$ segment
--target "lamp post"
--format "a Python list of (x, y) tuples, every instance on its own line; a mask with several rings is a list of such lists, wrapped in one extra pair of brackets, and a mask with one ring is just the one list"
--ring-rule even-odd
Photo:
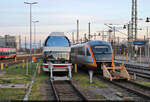
[(24, 2), (24, 4), (26, 4), (30, 5), (30, 66), (32, 69), (32, 6), (33, 4), (37, 4), (39, 2), (34, 2), (30, 3), (28, 2)]
[[(150, 18), (147, 17), (145, 22), (149, 23), (150, 22), (149, 18), (150, 20)], [(147, 40), (148, 38), (148, 24), (147, 26)]]
[(36, 54), (36, 23), (40, 22), (38, 21), (32, 21), (34, 24), (34, 54)]
[[(128, 40), (128, 50), (129, 60), (130, 60), (132, 53), (132, 48), (131, 47), (132, 43), (131, 43), (133, 38), (131, 38), (131, 22), (129, 20), (129, 23), (123, 26), (123, 29), (126, 29), (127, 28), (128, 38), (127, 36)], [(127, 26), (128, 27), (126, 27), (126, 26)]]
[[(115, 59), (116, 49), (115, 50), (116, 28), (115, 28), (115, 25), (118, 25), (118, 24), (108, 24), (109, 25), (105, 24), (106, 26), (108, 26), (109, 28), (113, 29), (114, 32), (114, 35), (113, 35), (113, 43), (112, 44), (113, 44), (113, 48), (114, 50), (113, 50), (114, 51), (114, 59)], [(109, 26), (110, 25), (110, 26)], [(113, 26), (113, 27), (112, 27)]]
[[(147, 51), (148, 56), (148, 64), (149, 62), (149, 40), (148, 42), (147, 50), (148, 52)], [(145, 22), (149, 23), (150, 22), (149, 18), (150, 19), (149, 17), (147, 17)], [(148, 24), (147, 26), (147, 41), (148, 39)]]

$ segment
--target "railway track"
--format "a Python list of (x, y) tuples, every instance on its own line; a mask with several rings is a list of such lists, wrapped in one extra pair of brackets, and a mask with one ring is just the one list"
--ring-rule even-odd
[(131, 75), (134, 75), (134, 73), (136, 74), (136, 76), (146, 79), (150, 80), (150, 76), (148, 75), (140, 74), (140, 73), (131, 72), (127, 72)]
[(118, 80), (110, 81), (106, 79), (102, 76), (97, 76), (97, 78), (99, 78), (103, 81), (107, 83), (110, 83), (123, 89), (123, 90), (127, 90), (125, 91), (132, 93), (138, 97), (139, 97), (143, 100), (150, 100), (150, 87), (145, 86), (134, 82), (132, 81)]
[[(136, 76), (144, 78), (150, 80), (150, 69), (146, 68), (141, 68), (141, 66), (137, 66), (129, 65), (125, 64), (125, 66), (127, 69), (129, 73), (129, 74), (134, 75), (135, 72)], [(117, 63), (118, 66), (120, 63)]]
[(51, 85), (53, 90), (54, 96), (55, 94), (56, 101), (87, 101), (86, 97), (73, 85), (71, 81), (52, 81), (51, 79)]
[(129, 64), (122, 62), (115, 62), (116, 65), (120, 65), (120, 64), (124, 63), (125, 67), (126, 67), (139, 70), (150, 71), (150, 68), (149, 70), (148, 66), (143, 66), (137, 65)]
[(131, 82), (121, 81), (117, 82), (119, 81), (114, 81), (116, 82), (110, 82), (113, 83), (115, 85), (120, 87), (128, 91), (137, 95), (143, 99), (148, 100), (150, 100), (150, 88), (142, 85)]

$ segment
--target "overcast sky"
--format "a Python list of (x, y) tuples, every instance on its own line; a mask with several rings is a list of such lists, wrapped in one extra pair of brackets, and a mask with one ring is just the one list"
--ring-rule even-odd
[[(128, 22), (131, 18), (131, 10), (132, 0), (1, 0), (0, 3), (0, 34), (2, 35), (6, 34), (15, 35), (13, 34), (19, 35), (19, 33), (22, 37), (27, 36), (27, 39), (29, 39), (29, 5), (24, 4), (24, 2), (37, 2), (39, 3), (35, 5), (34, 4), (32, 8), (33, 16), (33, 20), (38, 20), (37, 27), (37, 40), (44, 40), (50, 32), (55, 31), (70, 32), (75, 30), (76, 28), (76, 20), (79, 19), (80, 25), (80, 36), (83, 36), (84, 33), (88, 32), (88, 22), (91, 22), (91, 33), (102, 30), (106, 30), (108, 28), (103, 24), (105, 23), (124, 24)], [(148, 15), (150, 18), (150, 0), (138, 0), (138, 18), (146, 18)], [(145, 23), (140, 23), (143, 21), (140, 21), (138, 26), (143, 28), (143, 33), (145, 28)], [(140, 33), (138, 36), (140, 37), (144, 35)]]

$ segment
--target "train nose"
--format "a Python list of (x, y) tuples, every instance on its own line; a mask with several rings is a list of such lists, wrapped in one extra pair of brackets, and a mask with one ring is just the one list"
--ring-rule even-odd
[(103, 56), (97, 56), (99, 55), (95, 56), (95, 59), (97, 62), (102, 61), (111, 61), (112, 60), (112, 56), (105, 56), (107, 55)]

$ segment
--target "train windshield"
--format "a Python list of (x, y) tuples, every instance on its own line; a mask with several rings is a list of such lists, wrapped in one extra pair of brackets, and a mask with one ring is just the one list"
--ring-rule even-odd
[(105, 46), (103, 46), (96, 45), (92, 47), (93, 52), (96, 53), (111, 53), (112, 52), (110, 46), (103, 45)]
[(60, 62), (64, 63), (70, 60), (70, 56), (69, 58), (70, 53), (66, 52), (45, 52), (44, 54), (47, 62), (50, 62), (48, 61), (55, 63), (60, 63)]
[(70, 45), (69, 40), (64, 36), (50, 36), (49, 38), (48, 36), (47, 42), (46, 40), (45, 46), (54, 47), (69, 47)]

